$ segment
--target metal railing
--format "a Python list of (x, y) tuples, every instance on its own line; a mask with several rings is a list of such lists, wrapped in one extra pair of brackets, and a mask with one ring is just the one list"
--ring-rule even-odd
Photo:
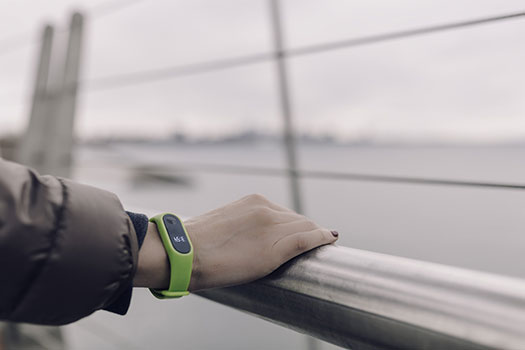
[(325, 246), (305, 254), (291, 261), (266, 278), (246, 285), (206, 291), (198, 293), (202, 297), (242, 310), (276, 323), (346, 348), (359, 349), (525, 349), (525, 281), (502, 276), (338, 246)]
[[(525, 349), (525, 281), (462, 269), (342, 247), (327, 246), (315, 250), (291, 261), (267, 278), (246, 285), (200, 292), (201, 296), (252, 314), (340, 346), (357, 349), (420, 349), (424, 348), (445, 349)], [(284, 123), (288, 158), (288, 169), (213, 168), (214, 171), (237, 171), (290, 177), (295, 207), (300, 211), (298, 178), (305, 177), (437, 185), (471, 186), (516, 189), (524, 189), (523, 184), (501, 184), (365, 174), (347, 174), (328, 172), (299, 170), (295, 160), (294, 130), (291, 120), (291, 104), (286, 72), (286, 59), (335, 50), (504, 21), (525, 17), (525, 11), (515, 13), (345, 40), (286, 50), (282, 41), (277, 1), (271, 0), (275, 47), (273, 52), (257, 54), (189, 65), (165, 67), (82, 81), (86, 92), (101, 91), (110, 88), (116, 88), (271, 61), (277, 64), (280, 100)], [(127, 6), (127, 1), (101, 9), (99, 15)], [(1, 53), (9, 52), (21, 46), (16, 37)], [(212, 166), (200, 165), (209, 171)]]

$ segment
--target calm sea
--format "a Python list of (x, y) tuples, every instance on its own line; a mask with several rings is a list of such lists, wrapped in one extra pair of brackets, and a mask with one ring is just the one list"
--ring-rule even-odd
[[(525, 278), (525, 192), (516, 190), (413, 185), (334, 180), (305, 179), (300, 182), (306, 215), (325, 226), (341, 233), (339, 244), (357, 248)], [(290, 205), (287, 178), (252, 175), (200, 172), (188, 171), (185, 165), (199, 163), (271, 167), (283, 167), (285, 163), (281, 147), (267, 143), (217, 145), (172, 145), (125, 144), (104, 146), (80, 146), (77, 151), (75, 177), (79, 181), (101, 187), (117, 193), (128, 210), (143, 211), (149, 214), (165, 211), (172, 211), (188, 217), (209, 210), (250, 193), (261, 193), (277, 203)], [(132, 306), (128, 315), (122, 318), (102, 311), (66, 328), (67, 341), (72, 349), (228, 349), (304, 349), (306, 341), (302, 335), (217, 304), (192, 296), (173, 301), (156, 301), (146, 291), (135, 291)], [(389, 175), (396, 175), (512, 183), (525, 183), (525, 147), (513, 146), (386, 147), (370, 146), (355, 147), (328, 145), (305, 145), (300, 148), (299, 162), (302, 169)], [(160, 166), (175, 167), (181, 182), (156, 182), (142, 175), (140, 169)], [(323, 343), (322, 349), (335, 348)]]

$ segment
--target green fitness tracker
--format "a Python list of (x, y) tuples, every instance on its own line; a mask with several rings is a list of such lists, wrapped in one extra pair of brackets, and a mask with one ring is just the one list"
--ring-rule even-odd
[(171, 298), (177, 298), (189, 294), (188, 289), (192, 272), (193, 258), (193, 248), (190, 240), (182, 221), (176, 215), (169, 213), (164, 213), (150, 218), (149, 221), (155, 223), (168, 256), (171, 268), (169, 288), (166, 290), (150, 289), (151, 293), (156, 297), (160, 299)]

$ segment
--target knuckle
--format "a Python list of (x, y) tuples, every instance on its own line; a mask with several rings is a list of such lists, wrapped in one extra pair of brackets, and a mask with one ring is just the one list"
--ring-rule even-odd
[(268, 225), (274, 223), (275, 219), (275, 214), (270, 208), (262, 206), (258, 208), (254, 211), (257, 222), (264, 225)]
[(319, 228), (319, 226), (313, 221), (308, 219), (306, 220), (305, 221), (305, 226), (307, 230), (314, 230)]
[(245, 195), (238, 201), (241, 202), (248, 202), (252, 201), (253, 195), (254, 194), (247, 194), (249, 195)]
[(247, 199), (251, 202), (260, 204), (264, 204), (269, 202), (267, 198), (264, 195), (257, 193), (253, 194), (251, 194), (247, 196)]
[(334, 237), (330, 231), (330, 230), (325, 229), (323, 228), (324, 229), (319, 229), (320, 231), (320, 245), (328, 244), (334, 241)]
[(298, 252), (302, 252), (308, 249), (308, 241), (304, 238), (300, 237), (302, 238), (298, 238), (295, 243), (295, 251)]
[(312, 221), (310, 220), (305, 216), (303, 214), (295, 213), (295, 216), (296, 214), (298, 220), (305, 221), (303, 222)]
[(327, 231), (322, 229), (323, 228), (318, 228), (317, 231), (317, 235), (319, 243), (326, 241), (326, 239), (328, 236)]

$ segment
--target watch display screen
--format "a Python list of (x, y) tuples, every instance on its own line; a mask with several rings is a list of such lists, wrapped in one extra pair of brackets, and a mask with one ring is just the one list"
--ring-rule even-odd
[(179, 219), (173, 215), (168, 214), (163, 217), (164, 226), (165, 226), (169, 237), (173, 247), (177, 251), (182, 254), (190, 253), (191, 247), (187, 236)]

